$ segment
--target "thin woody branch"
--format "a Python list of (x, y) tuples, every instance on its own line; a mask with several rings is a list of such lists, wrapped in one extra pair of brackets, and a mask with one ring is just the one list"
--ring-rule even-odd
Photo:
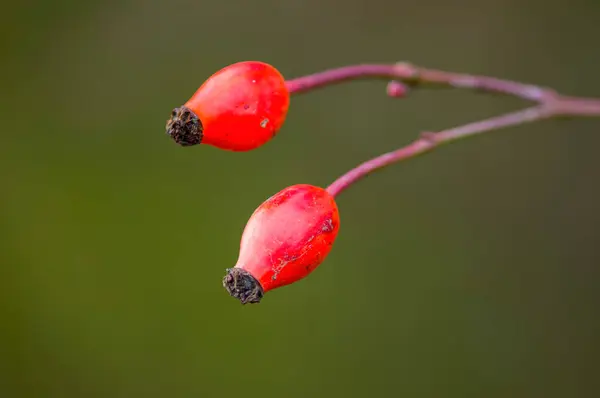
[(500, 116), (475, 122), (435, 133), (431, 132), (422, 133), (418, 139), (406, 146), (391, 152), (378, 156), (363, 163), (352, 169), (340, 177), (327, 187), (327, 191), (333, 196), (336, 196), (356, 182), (375, 171), (396, 163), (428, 152), (444, 144), (463, 138), (487, 132), (538, 120), (549, 117), (550, 113), (540, 105)]
[(554, 96), (555, 92), (550, 89), (528, 84), (486, 76), (457, 73), (419, 67), (408, 63), (402, 62), (395, 64), (363, 64), (340, 67), (289, 80), (286, 83), (289, 91), (294, 94), (307, 92), (319, 88), (351, 80), (364, 79), (373, 79), (398, 80), (412, 86), (431, 86), (467, 89), (514, 96), (531, 101), (539, 101)]
[(291, 94), (303, 93), (319, 88), (351, 80), (371, 78), (392, 80), (388, 86), (388, 95), (396, 98), (404, 95), (402, 83), (414, 87), (425, 87), (429, 86), (465, 89), (512, 96), (537, 103), (537, 105), (529, 108), (435, 133), (423, 133), (421, 137), (404, 147), (369, 160), (352, 169), (333, 182), (327, 189), (334, 197), (359, 180), (375, 171), (403, 160), (411, 158), (430, 151), (446, 143), (475, 135), (545, 119), (557, 117), (600, 116), (600, 99), (568, 96), (562, 95), (552, 89), (544, 87), (486, 76), (457, 73), (419, 67), (408, 63), (399, 63), (394, 65), (376, 64), (365, 64), (340, 67), (289, 80), (285, 83)]

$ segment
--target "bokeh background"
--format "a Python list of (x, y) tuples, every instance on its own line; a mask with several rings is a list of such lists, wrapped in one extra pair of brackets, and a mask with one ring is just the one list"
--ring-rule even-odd
[(419, 132), (453, 126), (524, 106), (520, 100), (455, 91), (418, 91), (406, 99), (387, 99), (384, 81), (363, 81), (331, 87), (293, 98), (287, 124), (274, 141), (251, 153), (228, 153), (209, 147), (179, 148), (163, 132), (171, 109), (183, 103), (210, 74), (230, 63), (253, 58), (274, 64), (289, 78), (345, 64), (407, 60), (430, 67), (492, 75), (550, 86), (569, 94), (600, 96), (599, 58), (600, 3), (591, 0), (405, 1), (364, 0), (172, 1), (34, 1), (4, 4), (0, 29), (1, 61), (0, 210), (0, 397), (248, 397), (599, 397), (599, 370), (600, 192), (600, 119), (546, 121), (466, 140), (375, 174), (340, 196), (341, 232), (328, 260), (306, 280), (269, 293), (260, 305), (242, 306), (220, 287), (225, 269), (235, 263), (242, 229), (254, 208), (272, 194), (293, 183), (327, 184), (359, 162), (410, 142)]

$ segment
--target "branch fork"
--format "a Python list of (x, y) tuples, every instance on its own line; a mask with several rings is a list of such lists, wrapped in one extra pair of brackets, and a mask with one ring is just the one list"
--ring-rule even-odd
[(305, 93), (319, 88), (352, 80), (363, 79), (388, 79), (387, 94), (391, 97), (405, 97), (412, 89), (424, 87), (440, 87), (472, 90), (487, 93), (508, 95), (535, 103), (535, 105), (524, 109), (437, 132), (423, 132), (416, 140), (404, 147), (381, 155), (360, 164), (335, 180), (327, 189), (332, 196), (336, 196), (355, 183), (373, 172), (382, 168), (427, 152), (444, 144), (475, 135), (546, 119), (562, 117), (600, 117), (600, 99), (569, 96), (563, 95), (550, 88), (487, 76), (458, 73), (420, 67), (406, 62), (401, 62), (394, 64), (361, 64), (340, 67), (289, 80), (285, 82), (291, 94)]

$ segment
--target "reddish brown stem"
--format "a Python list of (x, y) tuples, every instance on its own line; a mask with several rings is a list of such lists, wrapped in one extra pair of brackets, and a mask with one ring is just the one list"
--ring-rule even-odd
[(327, 191), (333, 196), (336, 196), (354, 183), (377, 170), (406, 159), (412, 158), (427, 152), (445, 143), (462, 138), (490, 131), (534, 121), (550, 116), (544, 107), (538, 106), (496, 117), (468, 124), (436, 133), (423, 133), (421, 137), (406, 146), (396, 150), (379, 156), (365, 162), (352, 169), (340, 177), (327, 187)]
[[(425, 133), (409, 145), (364, 162), (335, 180), (327, 189), (334, 197), (359, 180), (377, 170), (398, 162), (427, 152), (443, 144), (478, 134), (549, 118), (565, 116), (600, 116), (600, 99), (575, 97), (562, 95), (549, 88), (486, 76), (457, 73), (419, 67), (406, 63), (399, 63), (394, 65), (376, 64), (366, 64), (345, 66), (286, 81), (289, 91), (294, 94), (303, 93), (322, 87), (356, 79), (373, 78), (392, 80), (414, 86), (423, 86), (430, 85), (445, 87), (477, 90), (492, 93), (510, 95), (526, 100), (536, 102), (536, 106), (503, 115), (435, 133)], [(401, 87), (394, 87), (391, 91), (388, 85), (388, 94), (396, 97)]]
[(493, 77), (457, 73), (419, 67), (403, 62), (389, 65), (383, 64), (365, 64), (353, 65), (332, 69), (293, 79), (287, 81), (288, 90), (294, 94), (304, 93), (322, 87), (340, 83), (350, 80), (365, 79), (373, 79), (398, 80), (413, 85), (425, 85), (454, 88), (462, 88), (516, 96), (526, 100), (539, 101), (554, 94), (553, 90), (533, 85), (507, 80), (498, 79)]

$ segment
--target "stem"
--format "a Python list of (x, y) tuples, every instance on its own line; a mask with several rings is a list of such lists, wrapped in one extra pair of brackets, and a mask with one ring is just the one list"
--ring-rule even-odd
[(286, 82), (289, 92), (293, 94), (304, 93), (315, 89), (348, 81), (368, 78), (373, 79), (398, 80), (411, 85), (425, 85), (486, 91), (491, 93), (506, 94), (533, 101), (539, 101), (543, 98), (553, 96), (553, 90), (514, 81), (499, 79), (492, 77), (442, 71), (440, 70), (418, 67), (408, 63), (387, 64), (364, 64), (345, 66), (338, 68), (326, 70), (309, 75), (289, 80)]
[[(420, 138), (404, 147), (364, 162), (335, 180), (327, 189), (332, 196), (336, 196), (356, 182), (375, 171), (400, 161), (418, 156), (446, 143), (479, 134), (549, 118), (568, 116), (600, 116), (600, 99), (576, 97), (561, 95), (552, 89), (524, 83), (487, 76), (457, 73), (419, 67), (407, 63), (387, 64), (365, 64), (345, 66), (320, 72), (286, 81), (289, 92), (293, 94), (303, 93), (319, 88), (355, 79), (373, 78), (391, 80), (413, 86), (434, 86), (451, 88), (468, 89), (512, 96), (537, 103), (535, 106), (514, 112), (434, 133), (423, 133)], [(398, 97), (406, 93), (398, 86), (390, 90), (388, 85), (388, 95)]]
[(403, 160), (415, 157), (425, 153), (443, 144), (477, 134), (535, 121), (549, 116), (549, 112), (541, 105), (496, 117), (468, 124), (436, 133), (423, 133), (420, 138), (406, 146), (391, 152), (383, 154), (365, 162), (352, 169), (340, 177), (327, 187), (327, 191), (334, 197), (359, 180), (380, 169)]

